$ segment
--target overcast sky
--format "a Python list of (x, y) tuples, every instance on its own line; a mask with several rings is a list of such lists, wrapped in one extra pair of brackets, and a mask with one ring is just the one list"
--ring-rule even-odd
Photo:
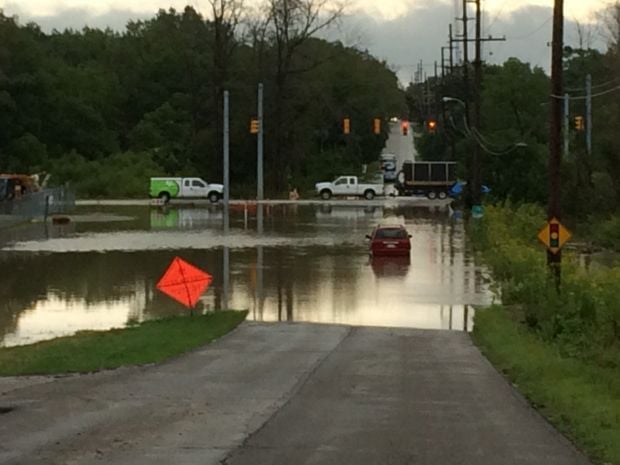
[[(460, 0), (350, 0), (346, 16), (337, 30), (331, 30), (328, 36), (369, 51), (379, 58), (384, 59), (397, 71), (402, 82), (408, 82), (415, 73), (416, 64), (422, 59), (426, 73), (432, 74), (435, 60), (440, 61), (440, 48), (447, 44), (448, 24), (454, 21)], [(108, 26), (121, 31), (129, 19), (149, 18), (160, 8), (174, 7), (181, 10), (188, 3), (208, 16), (208, 0), (86, 0), (0, 0), (0, 6), (7, 15), (18, 15), (21, 22), (34, 21), (46, 31), (55, 29)], [(488, 62), (499, 63), (512, 56), (548, 69), (550, 61), (550, 49), (547, 44), (551, 38), (552, 0), (482, 0), (485, 12), (483, 36), (506, 37), (507, 41), (484, 44), (484, 57)], [(609, 0), (565, 0), (566, 29), (565, 40), (570, 46), (578, 43), (576, 20), (591, 34), (591, 45), (601, 48), (605, 45), (593, 25), (593, 13), (603, 7)], [(245, 0), (248, 5), (256, 4), (256, 0)]]

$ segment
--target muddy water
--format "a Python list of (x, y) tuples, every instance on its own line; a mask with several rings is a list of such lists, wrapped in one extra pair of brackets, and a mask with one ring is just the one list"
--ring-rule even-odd
[[(344, 207), (279, 205), (261, 211), (235, 206), (230, 213), (227, 226), (221, 207), (197, 208), (116, 207), (79, 209), (68, 226), (33, 226), (1, 234), (0, 262), (4, 277), (0, 280), (0, 344), (7, 346), (27, 343), (73, 333), (79, 330), (121, 327), (129, 323), (188, 311), (156, 290), (155, 285), (173, 258), (178, 255), (213, 275), (213, 283), (200, 300), (196, 312), (222, 308), (249, 309), (249, 319), (264, 321), (296, 321), (461, 330), (472, 329), (474, 306), (491, 303), (487, 272), (473, 261), (462, 224), (451, 219), (446, 207)], [(409, 259), (369, 258), (364, 237), (376, 223), (402, 223), (412, 235), (412, 251)]]

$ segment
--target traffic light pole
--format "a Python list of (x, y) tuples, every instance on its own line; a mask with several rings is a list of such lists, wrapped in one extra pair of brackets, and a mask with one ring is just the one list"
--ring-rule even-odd
[(229, 91), (224, 91), (223, 126), (224, 131), (223, 138), (223, 179), (224, 189), (223, 196), (224, 208), (228, 210), (229, 198), (229, 137), (230, 133), (229, 128)]
[[(562, 65), (563, 43), (563, 0), (554, 0), (553, 28), (550, 105), (550, 129), (549, 160), (548, 164), (549, 178), (548, 221), (554, 218), (561, 220), (560, 190), (561, 146), (562, 97), (563, 92)], [(561, 276), (561, 251), (554, 253), (547, 251), (547, 262), (555, 278), (556, 285), (559, 289)]]
[(263, 109), (263, 83), (258, 83), (258, 100), (257, 107), (258, 126), (257, 143), (257, 200), (263, 200), (264, 196), (263, 162), (263, 136), (264, 132)]

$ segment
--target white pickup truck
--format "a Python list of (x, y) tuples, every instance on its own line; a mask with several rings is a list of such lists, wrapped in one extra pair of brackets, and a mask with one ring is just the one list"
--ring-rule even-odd
[(327, 200), (334, 196), (361, 196), (368, 200), (372, 199), (376, 196), (384, 195), (384, 184), (359, 183), (357, 176), (341, 176), (330, 182), (320, 182), (315, 185), (316, 191), (322, 199)]
[(162, 177), (150, 178), (150, 197), (162, 199), (165, 203), (171, 199), (184, 198), (207, 198), (213, 203), (217, 202), (223, 195), (223, 184), (210, 184), (200, 178)]

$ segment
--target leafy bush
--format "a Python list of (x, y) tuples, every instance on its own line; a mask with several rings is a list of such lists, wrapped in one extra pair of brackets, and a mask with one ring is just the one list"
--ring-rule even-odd
[(587, 270), (580, 266), (575, 256), (565, 253), (563, 262), (561, 288), (557, 289), (555, 280), (547, 269), (544, 248), (536, 244), (536, 233), (546, 221), (541, 207), (526, 205), (514, 208), (509, 205), (487, 207), (483, 222), (476, 226), (473, 234), (476, 245), (493, 271), (503, 303), (509, 305), (518, 305), (522, 310), (525, 323), (543, 339), (556, 343), (562, 352), (568, 356), (593, 358), (602, 363), (620, 366), (620, 309), (617, 303), (617, 297), (620, 293), (620, 268)]
[(52, 181), (57, 184), (69, 184), (79, 197), (110, 197), (119, 198), (144, 197), (148, 195), (148, 181), (149, 177), (163, 174), (163, 169), (155, 162), (149, 153), (136, 153), (130, 152), (114, 154), (104, 160), (89, 161), (79, 154), (73, 152), (49, 163), (48, 171), (53, 174)]

